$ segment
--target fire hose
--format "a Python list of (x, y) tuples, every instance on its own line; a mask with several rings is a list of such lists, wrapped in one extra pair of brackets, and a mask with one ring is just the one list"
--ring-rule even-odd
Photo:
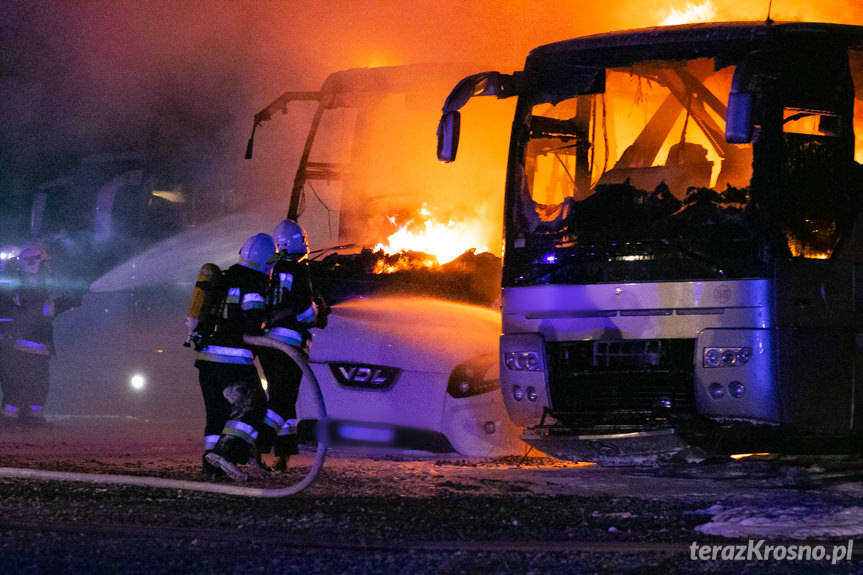
[(291, 357), (303, 371), (303, 381), (309, 384), (319, 411), (316, 458), (305, 476), (297, 482), (287, 487), (270, 489), (249, 487), (233, 484), (224, 484), (141, 476), (63, 472), (33, 469), (0, 467), (0, 477), (7, 478), (65, 481), (132, 486), (166, 489), (174, 489), (261, 498), (279, 498), (299, 493), (313, 482), (323, 465), (326, 456), (327, 446), (326, 434), (320, 431), (325, 430), (326, 410), (319, 384), (309, 365), (307, 358), (295, 348), (280, 341), (267, 337), (258, 337), (246, 336), (245, 340), (248, 344), (276, 349)]

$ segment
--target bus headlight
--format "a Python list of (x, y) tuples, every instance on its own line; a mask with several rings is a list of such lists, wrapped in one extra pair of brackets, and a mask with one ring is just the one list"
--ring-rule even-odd
[(705, 367), (719, 367), (721, 360), (721, 355), (718, 349), (714, 348), (707, 348), (704, 350), (703, 365)]
[(513, 397), (516, 401), (521, 401), (524, 397), (524, 391), (520, 386), (516, 385), (512, 387), (512, 391)]
[(709, 347), (703, 349), (703, 359), (702, 364), (704, 368), (732, 367), (741, 366), (747, 363), (752, 357), (752, 347)]
[(504, 357), (504, 363), (507, 368), (513, 371), (539, 371), (539, 359), (536, 352), (529, 352), (519, 351), (517, 352), (505, 352)]
[(488, 376), (492, 366), (498, 356), (494, 353), (487, 353), (468, 360), (456, 366), (451, 373), (448, 381), (447, 392), (453, 398), (460, 399), (483, 394), (500, 389), (499, 377), (493, 377), (497, 375), (497, 369), (492, 373), (492, 377)]

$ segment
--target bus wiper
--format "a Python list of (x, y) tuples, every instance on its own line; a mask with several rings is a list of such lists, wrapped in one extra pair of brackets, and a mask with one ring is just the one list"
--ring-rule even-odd
[(720, 276), (724, 276), (725, 274), (724, 270), (720, 268), (718, 264), (710, 258), (675, 241), (670, 241), (666, 239), (655, 240), (660, 244), (664, 246), (673, 248), (679, 254), (686, 256), (703, 264), (708, 267), (710, 271)]
[(324, 254), (334, 253), (344, 249), (356, 247), (356, 244), (351, 243), (351, 244), (338, 245), (311, 251), (309, 253), (310, 257), (310, 261), (314, 261)]
[[(713, 273), (719, 276), (725, 276), (725, 271), (712, 259), (700, 253), (677, 242), (665, 239), (637, 242), (646, 247), (652, 244), (657, 244), (680, 255), (703, 264)], [(566, 260), (555, 263), (541, 264), (544, 268), (531, 275), (517, 278), (519, 283), (531, 284), (541, 278), (552, 274), (562, 269), (584, 261), (584, 260), (571, 253)], [(605, 252), (609, 258), (620, 259), (632, 254), (614, 253), (612, 249)], [(646, 259), (653, 259), (652, 254), (636, 254)]]
[(547, 275), (549, 275), (559, 270), (579, 262), (579, 260), (575, 259), (571, 256), (565, 261), (564, 261), (553, 264), (541, 264), (539, 265), (550, 266), (545, 268), (539, 272), (527, 277), (518, 277), (519, 283), (523, 283), (532, 284), (537, 280)]

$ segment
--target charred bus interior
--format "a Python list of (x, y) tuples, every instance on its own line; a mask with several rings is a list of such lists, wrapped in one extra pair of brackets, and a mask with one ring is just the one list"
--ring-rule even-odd
[[(592, 71), (597, 90), (583, 95), (538, 94), (518, 134), (515, 174), (510, 183), (507, 225), (508, 253), (503, 287), (555, 283), (584, 283), (770, 277), (775, 258), (829, 259), (840, 238), (849, 234), (857, 206), (857, 191), (850, 179), (854, 160), (854, 85), (849, 69), (849, 58), (861, 84), (860, 53), (815, 36), (808, 41), (797, 38), (772, 51), (764, 50), (744, 62), (736, 83), (757, 83), (757, 134), (741, 144), (725, 140), (727, 104), (739, 63), (729, 54), (687, 59), (638, 60), (621, 67), (610, 64)], [(753, 145), (761, 148), (753, 162)], [(730, 42), (729, 51), (741, 50)]]

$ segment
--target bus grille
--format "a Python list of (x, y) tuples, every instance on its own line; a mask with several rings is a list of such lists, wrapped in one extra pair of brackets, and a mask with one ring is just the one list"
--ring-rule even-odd
[(693, 383), (694, 371), (694, 340), (684, 339), (549, 342), (545, 344), (553, 415), (560, 417), (566, 414), (591, 414), (607, 416), (617, 413), (630, 415), (641, 414), (660, 417), (669, 415), (695, 412)]

